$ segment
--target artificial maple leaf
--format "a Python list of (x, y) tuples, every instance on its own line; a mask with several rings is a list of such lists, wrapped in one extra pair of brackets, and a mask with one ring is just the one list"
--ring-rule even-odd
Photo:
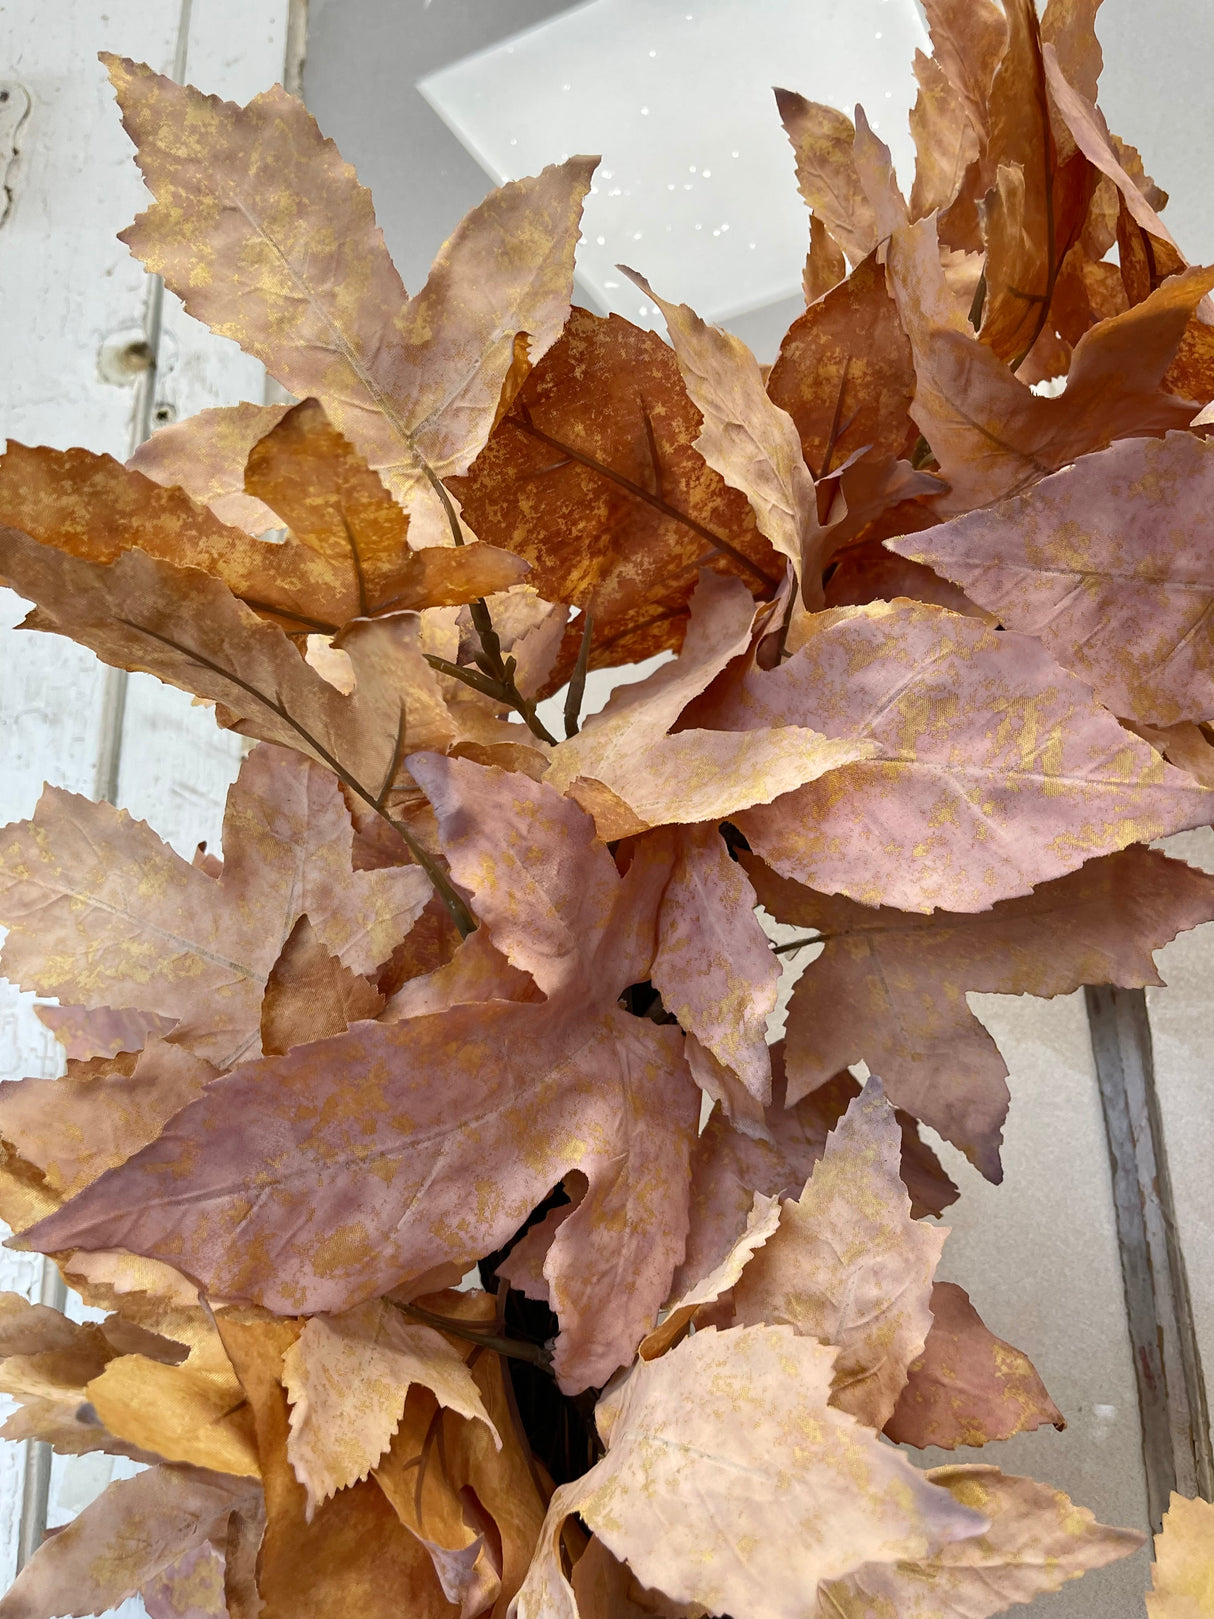
[(1035, 635), (1057, 660), (1089, 683), (1100, 700), (1119, 715), (1157, 727), (1214, 717), (1214, 649), (1205, 625), (1214, 599), (1214, 581), (1199, 537), (1214, 483), (1214, 445), (1190, 434), (1172, 433), (1162, 440), (1132, 439), (1082, 459), (1012, 500), (956, 519), (927, 533), (889, 542), (891, 550), (928, 564), (955, 582), (1007, 627)]
[(932, 1323), (921, 1354), (910, 1364), (908, 1379), (884, 1431), (895, 1443), (953, 1449), (960, 1445), (977, 1446), (1050, 1424), (1060, 1429), (1067, 1425), (1026, 1355), (989, 1332), (963, 1289), (952, 1283), (936, 1281), (931, 1290)]
[(531, 1571), (518, 1597), (519, 1619), (577, 1612), (556, 1550), (565, 1518), (574, 1511), (617, 1557), (625, 1559), (639, 1580), (680, 1602), (695, 1602), (711, 1613), (729, 1612), (739, 1619), (801, 1615), (808, 1591), (873, 1555), (903, 1562), (981, 1531), (987, 1521), (930, 1484), (903, 1457), (828, 1402), (835, 1350), (782, 1327), (760, 1326), (722, 1331), (706, 1327), (658, 1359), (638, 1362), (626, 1382), (612, 1393), (607, 1455), (585, 1475), (554, 1492)]
[(203, 1089), (219, 1070), (179, 1045), (153, 1038), (138, 1058), (103, 1059), (93, 1062), (69, 1061), (66, 1076), (54, 1080), (24, 1079), (0, 1084), (0, 1135), (43, 1172), (48, 1188), (61, 1198), (68, 1198), (106, 1169), (119, 1164), (156, 1137), (169, 1118)]
[(1152, 1570), (1152, 1588), (1146, 1595), (1148, 1619), (1205, 1619), (1214, 1609), (1214, 1505), (1201, 1499), (1188, 1500), (1173, 1491), (1168, 1512), (1164, 1514), (1161, 1533), (1155, 1537)]
[[(713, 1081), (702, 1072), (695, 1053), (701, 1047), (738, 1081), (762, 1118), (762, 1107), (771, 1101), (771, 1067), (766, 1040), (766, 1019), (776, 1008), (779, 970), (768, 940), (754, 914), (756, 899), (745, 872), (731, 857), (715, 826), (698, 826), (648, 834), (648, 838), (670, 862), (670, 875), (663, 890), (658, 918), (658, 943), (649, 976), (667, 1008), (697, 1043), (689, 1049), (689, 1063), (705, 1091), (714, 1095)], [(744, 1105), (732, 1088), (723, 1100), (732, 1114), (735, 1105)]]
[(819, 600), (823, 545), (814, 480), (806, 466), (795, 425), (787, 413), (768, 397), (758, 361), (739, 337), (705, 322), (685, 304), (672, 304), (656, 294), (642, 276), (624, 271), (662, 311), (690, 400), (701, 413), (704, 423), (694, 445), (707, 463), (748, 499), (758, 528), (776, 552), (789, 560), (810, 602)]
[(20, 594), (39, 605), (23, 626), (71, 636), (114, 666), (156, 674), (163, 681), (219, 703), (221, 722), (238, 731), (293, 748), (326, 765), (369, 806), (381, 811), (399, 781), (404, 746), (448, 745), (458, 734), (431, 671), (418, 648), (419, 622), (412, 613), (351, 624), (340, 642), (355, 667), (356, 689), (346, 696), (306, 664), (282, 629), (260, 618), (216, 579), (154, 559), (137, 549), (125, 551), (111, 564), (91, 563), (37, 542), (19, 530), (0, 528), (0, 571)]
[(418, 866), (352, 872), (350, 820), (335, 779), (321, 767), (285, 750), (262, 746), (248, 756), (229, 798), (224, 832), (225, 863), (218, 881), (181, 859), (146, 826), (120, 811), (47, 788), (33, 820), (8, 828), (0, 850), (4, 916), (10, 928), (3, 955), (9, 976), (40, 992), (91, 1005), (129, 1004), (179, 1019), (174, 1039), (223, 1068), (256, 1049), (262, 996), (268, 976), (299, 917), (306, 914), (319, 939), (355, 973), (382, 965), (426, 902), (429, 882)]
[(158, 484), (183, 488), (195, 502), (208, 507), (224, 523), (258, 536), (283, 525), (279, 515), (245, 488), (245, 470), (251, 448), (275, 427), (291, 407), (284, 405), (239, 404), (206, 409), (184, 420), (159, 429), (137, 448), (125, 464)]
[[(571, 975), (562, 993), (539, 1005), (494, 1001), (391, 1024), (359, 1023), (343, 1035), (241, 1068), (214, 1082), (145, 1149), (20, 1240), (61, 1248), (122, 1248), (170, 1259), (222, 1297), (252, 1299), (273, 1309), (342, 1310), (448, 1263), (467, 1264), (500, 1246), (564, 1174), (577, 1167), (587, 1175), (591, 1190), (555, 1240), (545, 1265), (562, 1328), (554, 1362), (565, 1387), (599, 1384), (629, 1357), (667, 1293), (686, 1230), (687, 1164), (700, 1096), (682, 1060), (682, 1033), (630, 1016), (615, 1004), (622, 989), (644, 977), (654, 947), (656, 896), (643, 885), (643, 872), (620, 879), (581, 810), (528, 778), (434, 756), (415, 763), (438, 802), (440, 830), (458, 881), (466, 883), (492, 934), (510, 954), (515, 905), (503, 881), (516, 865), (507, 830), (545, 812), (551, 936), (594, 968)], [(580, 896), (592, 883), (605, 885), (613, 901), (578, 939)], [(469, 1174), (495, 1189), (473, 1213), (466, 1200)], [(597, 1307), (608, 1275), (616, 1306), (608, 1318)], [(515, 962), (526, 966), (541, 953), (528, 943)], [(251, 1209), (246, 1187), (256, 1182), (259, 1196)]]
[(140, 1594), (149, 1619), (230, 1619), (225, 1590), (226, 1559), (212, 1538), (193, 1548), (142, 1587)]
[[(953, 1142), (991, 1179), (1000, 1179), (999, 1142), (1008, 1104), (1007, 1069), (994, 1042), (966, 1005), (966, 992), (1053, 995), (1070, 993), (1085, 983), (1113, 983), (1132, 988), (1159, 982), (1151, 954), (1182, 931), (1214, 917), (1214, 877), (1144, 847), (1132, 847), (1089, 863), (1021, 898), (1008, 899), (974, 915), (938, 911), (922, 916), (818, 894), (772, 872), (751, 856), (741, 857), (764, 907), (778, 920), (813, 929), (826, 946), (800, 977), (790, 1000), (786, 1042), (789, 1096), (795, 1101), (852, 1062), (863, 1060), (882, 1075), (892, 1099)], [(856, 1018), (844, 1022), (830, 1014), (840, 1004), (855, 1008)]]
[(70, 1523), (43, 1542), (0, 1602), (0, 1619), (53, 1619), (57, 1616), (94, 1614), (119, 1605), (195, 1546), (205, 1541), (215, 1525), (250, 1498), (250, 1483), (190, 1467), (160, 1466), (111, 1484)]
[(1035, 395), (972, 332), (966, 314), (946, 287), (932, 218), (894, 231), (886, 271), (914, 354), (918, 388), (911, 410), (951, 488), (934, 503), (940, 515), (954, 515), (1011, 495), (1068, 463), (1119, 438), (1161, 434), (1169, 428), (1187, 426), (1194, 412), (1190, 404), (1162, 391), (1161, 384), (1196, 306), (1214, 284), (1214, 271), (1189, 270), (1168, 279), (1137, 306), (1090, 329), (1076, 345), (1065, 390), (1054, 398)]
[(820, 481), (860, 451), (869, 456), (899, 455), (914, 432), (907, 413), (916, 387), (911, 351), (886, 286), (884, 268), (871, 253), (852, 273), (800, 316), (788, 330), (766, 383), (770, 399), (790, 416), (798, 432), (805, 465)]
[(740, 575), (752, 590), (770, 592), (778, 581), (782, 562), (757, 530), (746, 499), (707, 464), (693, 445), (702, 425), (671, 350), (652, 332), (635, 327), (616, 314), (603, 318), (575, 307), (560, 339), (534, 369), (467, 476), (450, 482), (468, 521), (481, 538), (527, 559), (533, 585), (549, 600), (571, 602), (593, 618), (588, 667), (595, 668), (642, 658), (682, 643), (687, 603), (702, 565)]
[(1078, 866), (1085, 859), (1210, 820), (1209, 795), (1126, 732), (1033, 641), (927, 605), (899, 602), (819, 613), (803, 648), (775, 670), (749, 669), (691, 713), (731, 727), (797, 721), (837, 737), (878, 741), (882, 755), (842, 766), (823, 779), (733, 817), (756, 853), (783, 874), (825, 892), (841, 892), (867, 905), (894, 904), (905, 910), (980, 910)]
[(390, 1303), (377, 1299), (338, 1316), (311, 1318), (284, 1356), (282, 1380), (292, 1407), (287, 1452), (296, 1476), (307, 1492), (307, 1516), (310, 1521), (319, 1503), (366, 1476), (384, 1454), (400, 1421), (410, 1386), (427, 1387), (443, 1406), (488, 1425), (499, 1448), (502, 1443), (462, 1357), (432, 1326), (406, 1319)]
[(352, 972), (321, 944), (307, 916), (300, 916), (268, 976), (260, 1010), (261, 1050), (268, 1055), (281, 1054), (295, 1045), (340, 1034), (353, 1022), (376, 1016), (384, 1007), (385, 997), (363, 977)]
[(684, 708), (750, 643), (755, 605), (741, 583), (704, 572), (693, 600), (691, 616), (681, 655), (640, 681), (618, 688), (602, 711), (554, 751), (545, 781), (576, 798), (594, 816), (601, 838), (614, 839), (670, 822), (695, 822), (726, 819), (748, 803), (765, 802), (788, 791), (793, 784), (834, 770), (847, 761), (848, 753), (802, 727), (775, 725), (754, 738), (690, 728), (669, 735)]
[(775, 1233), (780, 1223), (781, 1207), (778, 1199), (756, 1192), (744, 1229), (720, 1263), (685, 1293), (681, 1293), (666, 1309), (660, 1324), (644, 1338), (637, 1349), (641, 1360), (649, 1360), (665, 1352), (681, 1339), (699, 1312), (735, 1287), (750, 1259)]
[(68, 1060), (89, 1060), (97, 1057), (111, 1058), (123, 1053), (137, 1053), (147, 1044), (150, 1038), (170, 1034), (176, 1020), (138, 1011), (133, 1008), (118, 1009), (105, 1007), (91, 1009), (60, 1004), (37, 1004), (34, 1008), (35, 1014), (61, 1045)]
[(947, 208), (957, 196), (968, 168), (978, 157), (978, 139), (965, 102), (939, 61), (916, 49), (913, 66), (919, 90), (910, 114), (910, 128), (916, 151), (915, 175), (910, 200), (910, 213), (913, 220)]
[(931, 1557), (866, 1565), (844, 1579), (821, 1587), (815, 1619), (881, 1619), (893, 1613), (900, 1619), (985, 1619), (1047, 1591), (1057, 1591), (1070, 1579), (1133, 1553), (1144, 1539), (1137, 1531), (1104, 1526), (1062, 1493), (1032, 1480), (1006, 1475), (993, 1466), (976, 1465), (933, 1468), (925, 1477), (987, 1520), (990, 1528), (974, 1537), (945, 1545)]
[(1015, 370), (1045, 328), (1060, 266), (1083, 227), (1097, 175), (1085, 157), (1075, 152), (1061, 163), (1053, 141), (1038, 19), (1033, 0), (1005, 0), (1008, 42), (993, 81), (989, 103), (991, 164), (997, 164), (984, 209), (986, 252), (980, 339)]
[[(423, 291), (409, 300), (374, 221), (371, 199), (300, 102), (275, 86), (242, 109), (109, 54), (104, 55), (145, 180), (157, 201), (121, 237), (134, 254), (178, 294), (189, 312), (260, 359), (274, 377), (298, 396), (314, 395), (412, 517), (414, 544), (448, 543), (451, 510), (436, 487), (438, 478), (465, 472), (493, 427), (521, 333), (533, 364), (557, 338), (567, 315), (581, 207), (596, 160), (579, 157), (498, 189), (468, 215), (441, 251)], [(185, 192), (191, 199), (188, 227), (174, 200)], [(189, 142), (173, 137), (184, 118), (194, 135)]]
[(878, 233), (874, 211), (858, 175), (853, 152), (855, 127), (845, 115), (831, 107), (809, 101), (793, 91), (775, 89), (778, 112), (794, 152), (798, 188), (808, 207), (856, 266), (876, 247)]
[(910, 1219), (910, 1199), (899, 1173), (901, 1133), (879, 1081), (871, 1078), (833, 1131), (799, 1198), (782, 1203), (779, 1227), (747, 1265), (733, 1291), (734, 1325), (781, 1324), (840, 1349), (833, 1372), (832, 1403), (871, 1428), (881, 1429), (893, 1413), (913, 1360), (921, 1353), (931, 1325), (930, 1297), (932, 1278), (948, 1230)]
[[(827, 1137), (862, 1088), (847, 1071), (787, 1107), (782, 1045), (773, 1049), (773, 1102), (765, 1111), (766, 1137), (752, 1137), (734, 1127), (720, 1108), (713, 1111), (694, 1148), (691, 1165), (691, 1215), (686, 1254), (674, 1278), (675, 1293), (684, 1293), (719, 1264), (745, 1228), (755, 1192), (781, 1197), (798, 1194), (824, 1151)], [(940, 1214), (959, 1194), (930, 1149), (920, 1141), (914, 1121), (904, 1112), (895, 1113), (903, 1136), (901, 1174), (910, 1192), (913, 1218)]]
[(1008, 42), (1007, 21), (1002, 8), (991, 0), (924, 0), (924, 11), (933, 46), (933, 54), (964, 103), (969, 118), (984, 147), (989, 139), (989, 102), (993, 79)]
[(287, 1396), (281, 1382), (284, 1356), (301, 1331), (300, 1321), (257, 1321), (221, 1317), (220, 1331), (252, 1408), (265, 1497), (266, 1523), (257, 1563), (257, 1593), (261, 1602), (261, 1619), (328, 1619), (335, 1613), (359, 1614), (366, 1619), (396, 1619), (407, 1591), (411, 1612), (421, 1619), (455, 1619), (457, 1612), (446, 1602), (424, 1547), (400, 1522), (381, 1488), (373, 1481), (358, 1483), (325, 1501), (308, 1521), (305, 1487), (297, 1481), (287, 1456), (289, 1425)]
[(189, 1364), (170, 1366), (138, 1354), (115, 1357), (86, 1385), (85, 1396), (106, 1428), (119, 1438), (169, 1462), (184, 1462), (220, 1473), (257, 1478), (260, 1474), (251, 1420), (239, 1385), (229, 1365), (216, 1372)]
[(832, 569), (825, 588), (826, 607), (866, 605), (877, 600), (892, 601), (899, 597), (929, 603), (995, 625), (991, 615), (968, 598), (962, 590), (933, 570), (887, 549), (882, 541), (865, 541), (839, 555)]

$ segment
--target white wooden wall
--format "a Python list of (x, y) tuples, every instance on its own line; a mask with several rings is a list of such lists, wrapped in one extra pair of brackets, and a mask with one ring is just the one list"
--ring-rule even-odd
[[(216, 404), (263, 400), (266, 384), (261, 366), (187, 316), (170, 294), (156, 323), (149, 278), (114, 237), (147, 202), (97, 51), (126, 54), (240, 103), (285, 76), (291, 0), (9, 0), (0, 14), (0, 131), (0, 180), (12, 197), (0, 228), (0, 376), (0, 437), (59, 447), (78, 445), (126, 459), (143, 423), (156, 425)], [(0, 592), (0, 824), (31, 814), (45, 780), (96, 797), (107, 791), (188, 855), (201, 837), (217, 841), (224, 797), (239, 760), (239, 739), (218, 730), (208, 713), (147, 677), (131, 678), (117, 735), (112, 722), (119, 682), (88, 653), (58, 638), (14, 633), (24, 607), (10, 592)], [(0, 979), (0, 1079), (59, 1072), (60, 1049), (33, 1015), (28, 1001)], [(113, 1477), (109, 1457), (55, 1458), (47, 1519), (52, 1526), (71, 1520)], [(26, 1446), (0, 1445), (0, 1591), (14, 1576)], [(0, 1286), (37, 1298), (42, 1280), (38, 1259), (0, 1250)], [(109, 382), (124, 345), (146, 336), (158, 348), (158, 368), (140, 380)]]

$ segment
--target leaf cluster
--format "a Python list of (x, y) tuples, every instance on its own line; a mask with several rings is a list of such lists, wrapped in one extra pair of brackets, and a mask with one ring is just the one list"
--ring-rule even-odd
[[(443, 246), (425, 287), (410, 297), (389, 260), (368, 195), (299, 102), (275, 88), (241, 109), (106, 58), (152, 202), (123, 238), (199, 319), (261, 359), (298, 404), (215, 409), (158, 433), (130, 460), (12, 444), (0, 462), (0, 575), (34, 605), (27, 622), (192, 693), (251, 743), (227, 803), (222, 852), (185, 861), (125, 812), (48, 787), (32, 819), (0, 831), (5, 973), (38, 995), (69, 1056), (64, 1077), (0, 1086), (0, 1214), (105, 1316), (84, 1327), (11, 1296), (0, 1301), (0, 1386), (20, 1402), (3, 1433), (148, 1462), (45, 1544), (0, 1603), (0, 1619), (96, 1612), (140, 1591), (154, 1619), (440, 1616), (982, 1619), (1134, 1550), (1142, 1538), (986, 1462), (919, 1470), (901, 1447), (973, 1447), (1064, 1420), (1026, 1356), (987, 1329), (962, 1289), (936, 1274), (956, 1189), (918, 1128), (927, 1124), (997, 1182), (1008, 1070), (965, 996), (1157, 983), (1152, 952), (1214, 914), (1214, 879), (1148, 845), (1214, 819), (1214, 579), (1201, 529), (1214, 481), (1201, 407), (1214, 396), (1213, 271), (1188, 265), (1158, 214), (1167, 199), (1097, 111), (1096, 1), (925, 0), (934, 54), (916, 56), (915, 176), (908, 200), (867, 120), (776, 92), (810, 222), (805, 305), (768, 370), (736, 339), (646, 285), (670, 338), (570, 306), (574, 249), (595, 162), (577, 157), (492, 192)], [(1162, 1541), (1153, 1612), (1179, 1615), (1209, 1592), (1197, 1504), (1179, 1503)], [(587, 718), (587, 674), (668, 655)], [(796, 974), (783, 1041), (767, 1036), (788, 961)], [(802, 930), (775, 947), (765, 918)]]

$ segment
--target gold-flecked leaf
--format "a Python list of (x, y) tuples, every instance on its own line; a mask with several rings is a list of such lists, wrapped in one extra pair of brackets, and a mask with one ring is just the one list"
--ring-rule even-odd
[(862, 261), (876, 247), (878, 224), (856, 168), (853, 152), (855, 127), (847, 117), (836, 109), (809, 101), (793, 91), (775, 89), (778, 111), (794, 152), (798, 186), (804, 201), (854, 265)]
[(101, 1421), (115, 1435), (168, 1461), (188, 1463), (222, 1473), (257, 1478), (259, 1471), (251, 1419), (240, 1387), (229, 1366), (215, 1372), (190, 1365), (170, 1366), (137, 1354), (115, 1358), (87, 1385), (86, 1394)]
[(1214, 1505), (1201, 1499), (1188, 1500), (1173, 1492), (1168, 1510), (1163, 1517), (1161, 1533), (1155, 1537), (1152, 1588), (1145, 1596), (1149, 1619), (1204, 1619), (1214, 1611)]
[(568, 313), (574, 246), (595, 160), (578, 157), (495, 191), (464, 220), (441, 251), (424, 289), (410, 300), (389, 257), (367, 193), (299, 101), (276, 86), (242, 109), (109, 54), (104, 56), (154, 204), (122, 235), (132, 252), (181, 297), (188, 311), (253, 354), (297, 397), (314, 396), (412, 517), (412, 544), (450, 543), (449, 504), (438, 489), (439, 478), (465, 472), (491, 431), (521, 333), (534, 363), (556, 339)]
[(910, 1218), (910, 1199), (899, 1172), (901, 1133), (878, 1080), (870, 1079), (831, 1135), (799, 1199), (783, 1203), (779, 1228), (747, 1266), (732, 1294), (736, 1324), (783, 1324), (840, 1350), (834, 1368), (831, 1402), (871, 1428), (881, 1429), (893, 1413), (913, 1361), (922, 1352), (931, 1324), (931, 1280), (948, 1231)]
[(261, 500), (245, 491), (245, 468), (251, 448), (280, 422), (290, 406), (241, 404), (211, 408), (157, 430), (137, 448), (125, 464), (160, 485), (181, 487), (197, 502), (210, 508), (221, 521), (257, 536), (282, 526), (281, 518)]
[(641, 1360), (650, 1360), (665, 1352), (681, 1339), (701, 1308), (716, 1301), (736, 1285), (751, 1257), (772, 1237), (780, 1223), (781, 1211), (779, 1199), (756, 1192), (745, 1229), (719, 1264), (689, 1290), (668, 1306), (659, 1325), (643, 1339), (637, 1350)]
[(1057, 1591), (1070, 1579), (1133, 1553), (1144, 1539), (1136, 1530), (1108, 1528), (1060, 1492), (1032, 1480), (1003, 1474), (995, 1467), (976, 1465), (935, 1468), (924, 1476), (990, 1523), (988, 1530), (945, 1546), (929, 1558), (866, 1565), (844, 1579), (821, 1587), (814, 1619), (938, 1619), (985, 1619), (1047, 1591)]
[(995, 1336), (981, 1320), (964, 1289), (952, 1283), (936, 1281), (931, 1294), (932, 1323), (922, 1353), (911, 1363), (908, 1379), (884, 1431), (893, 1442), (952, 1449), (959, 1445), (978, 1446), (1050, 1423), (1061, 1430), (1066, 1424), (1026, 1354)]
[(589, 1473), (555, 1491), (530, 1573), (518, 1597), (518, 1619), (576, 1615), (576, 1605), (560, 1564), (558, 1545), (565, 1518), (574, 1511), (615, 1555), (626, 1561), (641, 1583), (713, 1613), (729, 1612), (741, 1619), (790, 1619), (805, 1612), (806, 1592), (875, 1556), (897, 1565), (981, 1532), (988, 1521), (931, 1484), (896, 1451), (828, 1402), (835, 1350), (783, 1327), (762, 1326), (721, 1331), (706, 1327), (658, 1359), (640, 1362), (600, 1408), (610, 1405), (608, 1453)]
[(307, 1519), (327, 1497), (361, 1479), (378, 1463), (400, 1422), (409, 1388), (417, 1383), (431, 1391), (442, 1405), (489, 1425), (500, 1448), (500, 1441), (462, 1356), (433, 1327), (407, 1319), (390, 1304), (379, 1299), (340, 1315), (310, 1319), (284, 1357), (283, 1380), (292, 1409), (287, 1451), (296, 1476), (307, 1490)]

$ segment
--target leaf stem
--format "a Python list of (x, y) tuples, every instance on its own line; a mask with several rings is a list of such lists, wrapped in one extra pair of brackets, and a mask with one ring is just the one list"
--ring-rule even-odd
[(389, 1303), (405, 1314), (450, 1335), (507, 1357), (526, 1361), (551, 1374), (551, 1353), (545, 1346), (492, 1331), (482, 1331), (465, 1321), (440, 1315), (415, 1304), (389, 1299)]
[(587, 610), (584, 615), (583, 631), (577, 659), (568, 685), (563, 716), (566, 739), (573, 737), (579, 729), (594, 623), (593, 615)]

